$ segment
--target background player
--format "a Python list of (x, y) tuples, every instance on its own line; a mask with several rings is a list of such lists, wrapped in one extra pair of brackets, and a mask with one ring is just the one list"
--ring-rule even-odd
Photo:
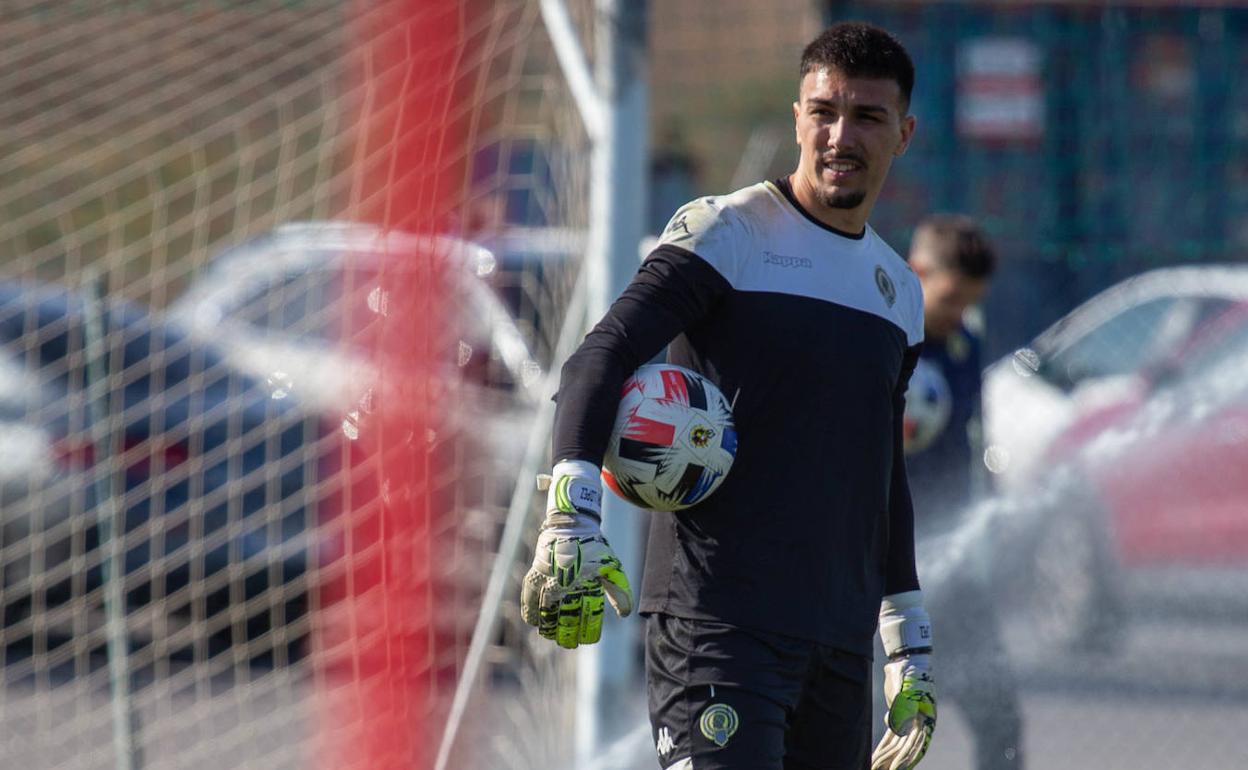
[[(923, 288), (925, 340), (921, 358), (944, 378), (952, 401), (947, 426), (927, 445), (906, 455), (918, 536), (920, 540), (953, 530), (976, 496), (973, 471), (978, 456), (981, 389), (981, 339), (964, 321), (966, 311), (984, 297), (996, 267), (996, 254), (979, 226), (969, 217), (949, 213), (928, 217), (916, 228), (908, 258)], [(928, 586), (931, 602), (942, 622), (942, 694), (961, 707), (976, 745), (976, 769), (1022, 768), (1021, 722), (1016, 687), (1001, 640), (997, 612), (982, 575), (964, 569), (953, 574), (946, 584)]]
[(914, 74), (908, 53), (890, 34), (866, 24), (839, 24), (822, 33), (802, 54), (799, 99), (793, 106), (799, 161), (793, 175), (722, 196), (698, 199), (678, 211), (633, 281), (563, 367), (554, 432), (555, 465), (546, 516), (521, 600), (524, 619), (566, 648), (598, 641), (605, 594), (622, 615), (632, 610), (629, 584), (600, 530), (600, 466), (625, 378), (669, 343), (668, 360), (700, 372), (733, 397), (740, 444), (732, 472), (714, 496), (683, 513), (652, 516), (641, 609), (647, 616), (646, 670), (652, 728), (662, 764), (670, 770), (829, 768), (863, 770), (871, 752), (870, 642), (877, 625), (887, 653), (889, 728), (875, 752), (874, 767), (910, 768), (923, 756), (935, 726), (935, 706), (929, 662), (931, 634), (914, 565), (913, 518), (902, 457), (903, 395), (922, 340), (922, 297), (918, 279), (866, 223), (894, 159), (906, 151), (916, 124), (908, 109)]

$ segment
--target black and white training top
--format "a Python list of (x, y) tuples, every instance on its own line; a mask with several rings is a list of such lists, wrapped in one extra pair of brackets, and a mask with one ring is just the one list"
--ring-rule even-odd
[(786, 179), (757, 184), (725, 196), (700, 198), (680, 208), (630, 284), (563, 367), (554, 430), (554, 458), (602, 463), (625, 378), (669, 344), (668, 360), (706, 375), (732, 402), (739, 443), (733, 467), (719, 489), (703, 502), (680, 513), (652, 515), (640, 610), (710, 620), (811, 640), (870, 657), (881, 596), (918, 588), (914, 557), (913, 514), (903, 463), (901, 431), (904, 390), (916, 361), (923, 333), (922, 289), (910, 268), (869, 226), (858, 236), (821, 224), (799, 206)]

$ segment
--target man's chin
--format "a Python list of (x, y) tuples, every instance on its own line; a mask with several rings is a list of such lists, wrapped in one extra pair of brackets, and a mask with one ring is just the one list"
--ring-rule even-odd
[(867, 195), (860, 191), (838, 191), (821, 191), (818, 197), (820, 201), (825, 207), (833, 209), (855, 209), (862, 205)]

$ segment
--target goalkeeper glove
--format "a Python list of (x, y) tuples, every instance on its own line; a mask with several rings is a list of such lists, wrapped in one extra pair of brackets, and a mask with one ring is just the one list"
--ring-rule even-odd
[(581, 461), (562, 461), (555, 466), (548, 491), (546, 516), (539, 534), (535, 556), (522, 586), (521, 613), (526, 623), (537, 627), (541, 636), (553, 640), (562, 647), (570, 648), (599, 641), (602, 629), (605, 597), (621, 617), (629, 616), (633, 603), (629, 583), (621, 565), (601, 531), (601, 485), (599, 471), (593, 464)]
[(873, 752), (871, 770), (909, 770), (918, 764), (929, 746), (936, 722), (936, 706), (934, 686), (930, 665), (931, 641), (930, 619), (922, 604), (922, 593), (916, 590), (886, 596), (881, 605), (879, 634), (890, 662), (885, 665), (884, 693), (887, 711), (885, 718), (887, 730)]

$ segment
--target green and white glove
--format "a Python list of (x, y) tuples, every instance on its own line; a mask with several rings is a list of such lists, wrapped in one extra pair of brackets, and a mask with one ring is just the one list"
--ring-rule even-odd
[(887, 730), (872, 754), (871, 770), (911, 770), (922, 759), (930, 744), (936, 721), (936, 700), (930, 661), (932, 642), (930, 621), (923, 604), (921, 591), (916, 590), (883, 597), (881, 608), (879, 633), (890, 662), (885, 665), (884, 693), (887, 710), (885, 717)]
[[(521, 613), (525, 622), (538, 628), (540, 635), (568, 649), (597, 642), (601, 638), (605, 598), (622, 618), (632, 613), (633, 602), (629, 582), (621, 565), (601, 531), (601, 506), (602, 492), (599, 469), (585, 461), (562, 461), (555, 466), (550, 480), (546, 514), (538, 539), (535, 556), (522, 586)], [(539, 476), (539, 487), (545, 479)]]

